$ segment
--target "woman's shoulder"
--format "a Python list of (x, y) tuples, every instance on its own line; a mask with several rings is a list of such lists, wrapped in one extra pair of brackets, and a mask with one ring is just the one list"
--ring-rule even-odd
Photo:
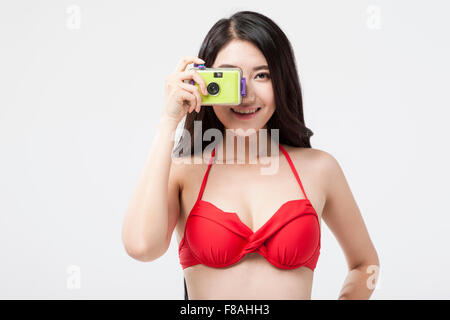
[(315, 148), (303, 147), (299, 147), (288, 145), (286, 145), (282, 144), (282, 146), (289, 154), (289, 155), (293, 154), (295, 156), (312, 157), (316, 158), (320, 157), (323, 158), (328, 157), (332, 157), (332, 155), (328, 152), (321, 149)]
[(294, 146), (282, 145), (289, 154), (294, 164), (304, 167), (307, 166), (311, 170), (316, 170), (323, 173), (331, 173), (339, 168), (338, 162), (334, 156), (329, 152), (321, 149), (316, 148), (298, 147)]
[(301, 171), (302, 180), (306, 175), (314, 183), (323, 195), (326, 200), (330, 191), (330, 185), (335, 185), (337, 180), (342, 176), (342, 170), (336, 158), (329, 152), (321, 149), (313, 148), (289, 147), (286, 150), (289, 154), (295, 167)]

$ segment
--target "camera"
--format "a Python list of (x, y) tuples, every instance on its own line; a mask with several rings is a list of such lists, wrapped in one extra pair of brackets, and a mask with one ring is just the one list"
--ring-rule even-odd
[[(208, 95), (203, 95), (202, 91), (199, 89), (202, 101), (201, 105), (239, 105), (242, 101), (242, 97), (246, 95), (246, 82), (241, 69), (239, 68), (207, 68), (202, 64), (194, 64), (194, 67), (189, 69), (190, 70), (194, 69), (204, 80), (207, 88)], [(198, 87), (200, 86), (192, 80), (184, 80), (185, 83), (189, 83)]]

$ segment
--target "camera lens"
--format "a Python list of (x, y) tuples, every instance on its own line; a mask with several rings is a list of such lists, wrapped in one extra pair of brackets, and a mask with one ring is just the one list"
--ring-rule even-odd
[(207, 89), (208, 93), (211, 95), (217, 95), (217, 94), (219, 91), (219, 85), (217, 83), (213, 82), (212, 82), (208, 84)]

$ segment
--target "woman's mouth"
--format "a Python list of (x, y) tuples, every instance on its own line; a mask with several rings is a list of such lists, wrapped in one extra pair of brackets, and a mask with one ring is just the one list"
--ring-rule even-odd
[(240, 108), (242, 109), (237, 108), (233, 109), (234, 108), (230, 108), (232, 112), (237, 118), (245, 120), (246, 119), (250, 119), (254, 117), (259, 111), (262, 108), (260, 107), (256, 108)]

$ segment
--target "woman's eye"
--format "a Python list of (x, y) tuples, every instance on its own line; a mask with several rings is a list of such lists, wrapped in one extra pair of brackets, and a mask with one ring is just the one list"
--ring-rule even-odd
[(266, 77), (266, 78), (270, 78), (270, 77), (269, 73), (259, 73), (256, 77), (263, 75), (267, 76)]

